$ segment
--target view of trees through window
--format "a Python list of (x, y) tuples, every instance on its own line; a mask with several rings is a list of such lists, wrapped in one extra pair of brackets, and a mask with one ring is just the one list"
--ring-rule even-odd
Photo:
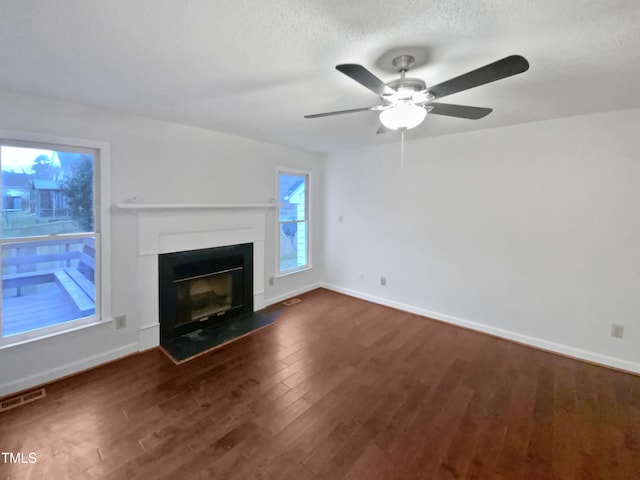
[(3, 238), (93, 231), (93, 155), (86, 153), (49, 151), (31, 148), (2, 146), (0, 152), (2, 171), (2, 234)]
[(94, 198), (94, 170), (95, 156), (92, 151), (51, 150), (24, 146), (2, 145), (0, 149), (2, 222), (0, 229), (0, 240), (2, 247), (2, 301), (1, 332), (3, 337), (20, 334), (91, 316), (95, 313), (95, 269)]

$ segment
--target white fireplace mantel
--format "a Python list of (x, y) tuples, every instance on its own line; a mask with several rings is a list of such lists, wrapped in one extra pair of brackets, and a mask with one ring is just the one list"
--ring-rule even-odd
[(273, 208), (279, 205), (275, 203), (236, 203), (222, 204), (200, 203), (132, 203), (121, 203), (116, 205), (117, 208), (128, 210), (177, 210), (200, 209), (236, 209)]
[(265, 306), (265, 236), (267, 205), (271, 207), (277, 204), (266, 204), (257, 209), (258, 204), (244, 204), (240, 206), (206, 204), (122, 204), (133, 206), (129, 207), (136, 214), (138, 226), (137, 247), (138, 279), (138, 301), (139, 349), (145, 350), (159, 345), (160, 334), (159, 323), (158, 258), (160, 254), (248, 243), (253, 243), (253, 271), (254, 307), (257, 311)]

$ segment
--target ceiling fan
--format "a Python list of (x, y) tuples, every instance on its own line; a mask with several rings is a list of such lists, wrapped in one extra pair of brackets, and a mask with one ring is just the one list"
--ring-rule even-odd
[(382, 104), (369, 107), (351, 109), (310, 115), (306, 115), (305, 118), (314, 118), (366, 111), (378, 111), (381, 125), (376, 133), (384, 133), (390, 130), (405, 130), (413, 128), (422, 123), (428, 113), (475, 120), (482, 118), (492, 112), (491, 108), (478, 107), (435, 102), (440, 98), (524, 72), (529, 68), (529, 63), (523, 56), (512, 55), (428, 88), (423, 79), (406, 77), (415, 60), (412, 55), (400, 55), (391, 62), (401, 77), (386, 84), (363, 66), (356, 64), (337, 64), (336, 69), (380, 96)]

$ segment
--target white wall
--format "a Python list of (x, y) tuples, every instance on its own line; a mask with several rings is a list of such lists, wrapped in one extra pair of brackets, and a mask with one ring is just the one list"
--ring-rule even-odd
[[(111, 149), (111, 198), (114, 205), (136, 195), (140, 202), (184, 203), (265, 203), (276, 196), (276, 166), (311, 169), (315, 188), (312, 200), (317, 219), (322, 219), (321, 196), (321, 159), (314, 154), (266, 143), (190, 127), (12, 92), (0, 91), (0, 129), (25, 131), (110, 142)], [(138, 347), (136, 286), (137, 282), (136, 215), (114, 208), (112, 218), (112, 314), (127, 316), (127, 328), (116, 331), (113, 322), (103, 325), (27, 344), (0, 349), (0, 396), (137, 351)], [(296, 290), (317, 284), (321, 278), (321, 228), (318, 221), (312, 233), (313, 255), (317, 268), (277, 279), (272, 287), (266, 283), (265, 297), (267, 302), (287, 296)], [(268, 278), (274, 274), (276, 248), (275, 209), (267, 214), (266, 247), (267, 264), (265, 273)]]
[[(106, 141), (111, 144), (111, 201), (116, 204), (136, 195), (141, 202), (264, 202), (275, 196), (276, 166), (310, 169), (314, 181), (312, 246), (315, 269), (276, 279), (274, 286), (265, 285), (267, 303), (324, 280), (330, 286), (363, 297), (614, 366), (640, 371), (640, 142), (640, 110), (621, 111), (407, 142), (405, 172), (400, 172), (398, 143), (331, 154), (323, 162), (314, 154), (214, 132), (28, 95), (0, 91), (0, 128)], [(127, 316), (128, 328), (116, 331), (113, 322), (24, 345), (0, 349), (0, 396), (137, 351), (137, 308), (136, 215), (114, 208), (112, 219), (112, 314)], [(275, 258), (275, 213), (267, 216), (267, 257)], [(609, 337), (612, 322), (625, 324), (625, 338), (620, 340)], [(266, 264), (266, 277), (273, 276), (275, 259)], [(387, 276), (387, 287), (379, 286), (379, 276)]]
[[(569, 118), (409, 142), (405, 146), (405, 170), (400, 172), (400, 143), (328, 154), (325, 171), (325, 280), (329, 286), (355, 295), (601, 363), (640, 372), (640, 109)], [(622, 341), (610, 336), (611, 323), (623, 324), (625, 329)], [(387, 287), (379, 286), (380, 276), (387, 276)]]

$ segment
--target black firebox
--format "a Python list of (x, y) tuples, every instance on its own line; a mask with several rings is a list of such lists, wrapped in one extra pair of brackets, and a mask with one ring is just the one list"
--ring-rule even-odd
[(253, 312), (253, 243), (177, 252), (159, 255), (159, 305), (161, 341), (172, 339), (240, 314)]

